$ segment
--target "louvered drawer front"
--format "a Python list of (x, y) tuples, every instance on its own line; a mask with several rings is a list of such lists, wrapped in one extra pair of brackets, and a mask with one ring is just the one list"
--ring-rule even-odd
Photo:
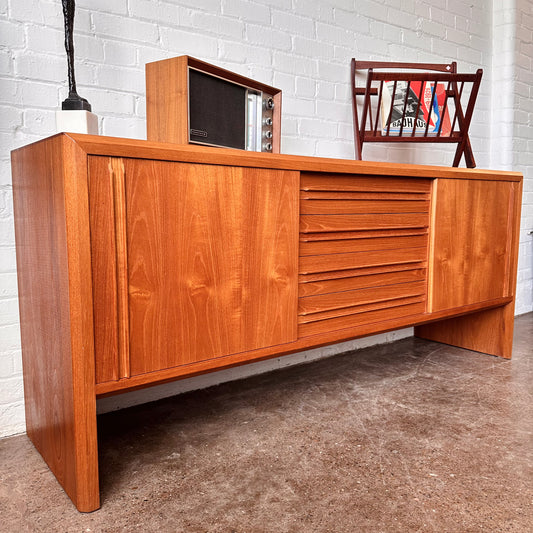
[(400, 179), (377, 177), (348, 177), (337, 175), (302, 173), (301, 180), (300, 213), (299, 314), (299, 337), (383, 321), (426, 312), (428, 238), (431, 180), (410, 178)]

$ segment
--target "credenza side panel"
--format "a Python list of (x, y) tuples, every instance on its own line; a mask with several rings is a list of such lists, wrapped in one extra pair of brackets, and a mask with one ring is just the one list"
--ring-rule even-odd
[(55, 137), (13, 153), (12, 159), (18, 277), (27, 433), (69, 496), (80, 511), (92, 511), (99, 507), (96, 421), (90, 255), (85, 154), (68, 137)]
[[(129, 159), (91, 158), (91, 201), (93, 245), (93, 274), (95, 281), (95, 330), (104, 332), (96, 350), (97, 383), (119, 379), (256, 349), (295, 341), (297, 336), (298, 204), (299, 173), (287, 171)], [(114, 250), (114, 259), (98, 250), (99, 246)], [(126, 281), (123, 285), (118, 277), (126, 271)]]

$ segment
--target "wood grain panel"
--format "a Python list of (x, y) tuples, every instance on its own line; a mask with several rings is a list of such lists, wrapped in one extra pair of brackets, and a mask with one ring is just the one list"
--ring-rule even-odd
[(354, 170), (354, 175), (344, 176), (340, 174), (333, 174), (325, 172), (317, 173), (310, 172), (302, 173), (301, 182), (301, 189), (304, 191), (355, 191), (362, 192), (409, 193), (407, 192), (416, 193), (429, 194), (431, 187), (431, 180), (427, 179), (410, 179), (385, 176), (378, 176), (372, 177), (362, 176)]
[(306, 256), (300, 258), (300, 274), (306, 274), (347, 269), (362, 268), (374, 266), (406, 264), (425, 261), (427, 257), (427, 250), (424, 246), (420, 248), (413, 248), (399, 249), (392, 253), (386, 250), (352, 253), (335, 254), (319, 256)]
[(370, 230), (354, 231), (318, 233), (302, 233), (300, 236), (300, 242), (307, 242), (325, 240), (360, 239), (363, 239), (389, 237), (403, 237), (415, 235), (427, 235), (428, 231), (427, 228), (398, 228), (394, 229), (382, 229)]
[[(419, 302), (425, 301), (425, 295), (414, 295), (389, 299), (352, 306), (328, 310), (312, 314), (300, 315), (298, 319), (299, 325), (308, 324), (314, 322), (319, 322), (335, 318), (349, 316), (353, 315), (358, 316), (357, 321), (363, 322), (360, 315), (381, 309), (387, 309)], [(358, 322), (354, 322), (356, 325)]]
[(509, 295), (510, 252), (512, 240), (512, 222), (514, 197), (513, 192), (513, 184), (504, 182), (492, 182), (439, 179), (437, 185), (437, 197), (434, 226), (433, 247), (433, 257), (430, 263), (431, 295), (432, 312), (493, 299)]
[(304, 338), (313, 335), (318, 335), (337, 330), (349, 328), (356, 328), (368, 324), (375, 324), (375, 331), (379, 331), (379, 322), (389, 321), (408, 316), (424, 314), (425, 308), (425, 301), (410, 303), (405, 303), (401, 300), (397, 300), (398, 306), (394, 306), (395, 301), (391, 301), (385, 308), (344, 316), (299, 325), (299, 337)]
[(392, 176), (401, 179), (407, 178), (417, 180), (444, 178), (520, 182), (522, 178), (520, 172), (497, 171), (482, 169), (471, 169), (436, 166), (349, 160), (279, 154), (269, 154), (211, 147), (188, 145), (183, 145), (123, 138), (68, 133), (62, 134), (74, 140), (78, 146), (88, 154), (118, 157), (130, 157), (181, 162), (187, 162), (271, 169), (290, 170), (301, 172), (303, 177), (309, 173), (330, 175), (361, 175), (388, 179)]
[(304, 282), (300, 277), (299, 292), (299, 298), (303, 297), (344, 291), (377, 286), (426, 280), (426, 269), (420, 268), (414, 268), (395, 272), (381, 273), (351, 277), (324, 280), (312, 282)]
[[(429, 198), (428, 192), (395, 192), (377, 191), (373, 192), (365, 191), (348, 191), (344, 190), (332, 191), (316, 191), (303, 189), (300, 193), (300, 200), (363, 200), (367, 201), (372, 200), (384, 200), (391, 201), (393, 200), (427, 202)], [(366, 180), (376, 180), (377, 178), (367, 176)]]
[(289, 342), (296, 339), (298, 174), (289, 172), (128, 160), (125, 165), (126, 175), (130, 316), (130, 340), (131, 370), (133, 375), (261, 347)]
[(118, 158), (90, 157), (89, 162), (89, 190), (94, 311), (96, 367), (96, 383), (123, 378), (130, 376), (129, 361), (129, 327), (128, 278), (125, 187), (123, 160)]
[[(495, 284), (500, 286), (511, 300), (500, 306), (464, 316), (450, 318), (416, 327), (415, 332), (416, 336), (506, 358), (512, 358), (512, 352), (514, 321), (514, 302), (517, 272), (517, 263), (519, 242), (522, 183), (501, 182), (500, 188), (506, 186), (510, 187), (510, 199), (512, 204), (509, 210), (509, 270), (505, 273), (507, 280), (494, 279)], [(461, 308), (451, 310), (447, 308), (439, 313), (447, 311), (456, 314), (466, 307), (476, 305), (475, 303), (469, 303)], [(486, 188), (490, 190), (495, 183), (486, 183)], [(476, 303), (481, 310), (486, 301)], [(430, 316), (437, 316), (438, 311), (434, 311)]]
[(363, 268), (358, 268), (342, 270), (336, 270), (323, 272), (319, 271), (317, 272), (300, 274), (299, 279), (299, 283), (306, 283), (318, 281), (338, 279), (352, 277), (371, 275), (415, 269), (427, 269), (427, 261), (422, 261), (420, 262), (404, 263), (388, 265), (381, 265)]
[(124, 163), (122, 159), (110, 158), (109, 168), (113, 183), (114, 208), (115, 242), (117, 273), (116, 271), (117, 283), (118, 355), (118, 371), (120, 379), (130, 377), (129, 349), (129, 333), (128, 271), (126, 209), (125, 174)]
[(146, 91), (147, 139), (160, 142), (169, 143), (188, 144), (188, 108), (187, 89), (188, 85), (187, 62), (187, 56), (181, 56), (162, 61), (149, 63), (145, 65)]
[[(460, 314), (464, 316), (482, 309), (486, 310), (499, 307), (511, 302), (513, 298), (505, 298), (487, 302), (466, 306), (460, 310), (449, 310), (431, 314), (424, 312), (386, 319), (382, 321), (336, 330), (323, 331), (312, 338), (308, 337), (299, 337), (297, 341), (287, 344), (264, 348), (250, 352), (244, 352), (213, 360), (209, 360), (132, 377), (127, 380), (123, 380), (101, 384), (96, 387), (98, 398), (170, 381), (202, 374), (216, 370), (234, 367), (252, 362), (264, 360), (304, 350), (310, 347), (316, 347), (362, 337), (369, 335), (427, 323), (436, 320), (442, 320)], [(424, 303), (421, 309), (426, 309)]]
[(427, 232), (420, 235), (391, 237), (383, 237), (331, 240), (325, 240), (306, 242), (307, 241), (300, 242), (300, 255), (302, 256), (357, 252), (377, 250), (394, 250), (400, 248), (422, 247), (427, 246), (428, 240)]
[(86, 174), (87, 162), (85, 155), (68, 137), (58, 136), (12, 153), (13, 186), (24, 384), (27, 434), (69, 496), (80, 511), (92, 511), (99, 507), (93, 334), (88, 201)]
[[(300, 298), (298, 309), (300, 315), (310, 315), (330, 310), (345, 308), (377, 302), (397, 299), (425, 294), (426, 288), (425, 280), (412, 282), (389, 285), (379, 286), (319, 295)], [(314, 319), (311, 315), (310, 319)]]
[(116, 248), (113, 174), (110, 170), (110, 159), (102, 157), (90, 157), (89, 162), (89, 190), (92, 274), (93, 280), (93, 307), (94, 319), (96, 383), (101, 383), (119, 378), (118, 340), (118, 304)]
[(426, 213), (404, 213), (400, 214), (356, 214), (322, 215), (302, 215), (300, 218), (300, 231), (304, 233), (311, 232), (325, 232), (348, 231), (405, 228), (420, 228), (427, 227), (429, 223), (429, 215)]
[(373, 213), (427, 213), (429, 210), (429, 200), (424, 201), (406, 200), (390, 200), (386, 198), (375, 199), (377, 200), (345, 199), (337, 199), (301, 200), (301, 214), (353, 214), (364, 213), (368, 214)]

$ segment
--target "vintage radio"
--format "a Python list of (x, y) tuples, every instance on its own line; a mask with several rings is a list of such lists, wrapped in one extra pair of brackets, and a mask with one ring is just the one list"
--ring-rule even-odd
[(147, 116), (147, 140), (185, 144), (189, 143), (264, 152), (280, 153), (281, 94), (280, 90), (187, 56), (173, 58), (146, 64)]

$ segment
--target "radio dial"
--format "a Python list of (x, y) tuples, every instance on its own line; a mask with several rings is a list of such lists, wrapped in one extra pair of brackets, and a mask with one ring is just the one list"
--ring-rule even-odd
[(274, 102), (273, 98), (270, 97), (265, 100), (265, 105), (266, 109), (270, 110), (274, 109)]

